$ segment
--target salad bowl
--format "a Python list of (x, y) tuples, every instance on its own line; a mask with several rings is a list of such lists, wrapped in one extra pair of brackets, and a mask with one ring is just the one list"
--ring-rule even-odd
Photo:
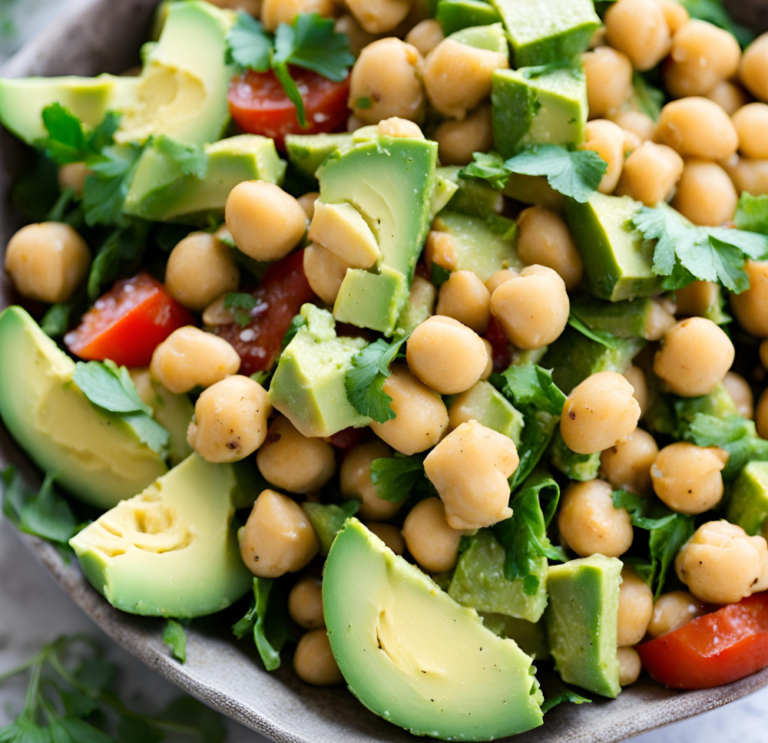
[[(222, 713), (280, 743), (400, 743), (413, 737), (370, 713), (348, 692), (307, 686), (298, 680), (287, 662), (275, 674), (264, 671), (253, 647), (236, 643), (228, 629), (234, 618), (228, 615), (195, 622), (188, 632), (188, 661), (183, 665), (170, 658), (162, 639), (162, 622), (130, 616), (113, 609), (89, 584), (74, 561), (66, 562), (58, 551), (42, 541), (22, 536), (26, 549), (46, 566), (57, 583), (107, 634), (143, 662), (186, 691)], [(55, 25), (31, 42), (0, 71), (1, 76), (119, 73), (137, 63), (141, 43), (145, 39), (156, 0), (91, 0), (78, 13)], [(671, 692), (645, 678), (611, 702), (560, 706), (547, 715), (547, 726), (517, 737), (517, 743), (614, 743), (628, 737), (714, 709), (768, 686), (768, 669), (734, 684), (696, 692)], [(12, 182), (25, 166), (26, 150), (6, 133), (0, 131), (0, 245), (4, 246), (19, 223), (8, 199)], [(13, 463), (32, 484), (39, 484), (39, 475), (0, 425), (0, 468)], [(741, 0), (742, 21), (768, 27), (768, 12), (766, 2)], [(14, 301), (8, 279), (0, 272), (0, 310)]]

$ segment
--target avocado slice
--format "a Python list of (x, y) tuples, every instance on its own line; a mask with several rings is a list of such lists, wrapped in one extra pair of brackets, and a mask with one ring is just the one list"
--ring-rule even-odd
[(654, 247), (654, 242), (645, 240), (639, 232), (633, 229), (630, 220), (643, 205), (628, 197), (619, 197), (596, 193), (584, 204), (570, 199), (566, 201), (566, 220), (584, 262), (585, 271), (591, 292), (598, 298), (614, 301), (654, 295), (661, 290), (661, 278), (652, 271)]
[(574, 684), (604, 697), (615, 698), (620, 692), (617, 641), (618, 611), (622, 564), (620, 560), (596, 554), (591, 557), (573, 560), (567, 563), (550, 567), (548, 579), (549, 603), (546, 615), (549, 644), (559, 674), (564, 682)]
[(120, 503), (76, 535), (70, 542), (90, 583), (116, 608), (132, 614), (181, 618), (201, 617), (223, 610), (247, 593), (253, 578), (242, 562), (232, 520), (239, 481), (233, 465), (210, 464), (197, 455), (193, 455), (138, 495)]
[(437, 287), (429, 281), (416, 275), (411, 285), (410, 297), (399, 317), (395, 334), (400, 337), (408, 336), (423, 322), (433, 315), (438, 295)]
[(57, 482), (82, 501), (101, 509), (110, 508), (123, 499), (133, 496), (166, 472), (167, 468), (161, 456), (139, 440), (133, 428), (120, 417), (94, 407), (72, 382), (76, 364), (39, 327), (24, 309), (12, 305), (0, 314), (0, 417), (12, 436), (43, 471), (57, 474)]
[(458, 173), (462, 170), (462, 166), (445, 166), (437, 169), (437, 180), (443, 179), (455, 186), (450, 195), (441, 208), (434, 211), (436, 215), (443, 207), (467, 215), (485, 218), (498, 213), (503, 207), (503, 199), (500, 192), (491, 187), (486, 181), (474, 178), (461, 178)]
[(594, 33), (602, 25), (591, 0), (547, 0), (546, 4), (538, 0), (490, 0), (500, 14), (510, 38), (516, 67), (551, 64), (581, 53), (587, 49)]
[(338, 533), (343, 527), (346, 520), (355, 514), (359, 508), (359, 502), (355, 500), (344, 501), (341, 505), (306, 502), (301, 504), (319, 540), (321, 554), (327, 555)]
[(524, 425), (523, 415), (491, 384), (486, 381), (479, 381), (468, 390), (454, 397), (449, 407), (449, 415), (451, 427), (455, 428), (462, 423), (473, 419), (485, 426), (509, 437), (515, 442), (516, 446), (520, 446), (522, 430)]
[(391, 335), (395, 329), (399, 315), (408, 299), (411, 280), (429, 227), (437, 157), (437, 143), (421, 139), (378, 137), (372, 141), (362, 141), (345, 150), (333, 152), (317, 170), (322, 203), (331, 204), (351, 203), (368, 224), (377, 240), (381, 256), (380, 264), (371, 271), (356, 269), (348, 271), (340, 289), (334, 308), (334, 315), (337, 320)]
[(155, 139), (147, 146), (140, 159), (123, 207), (124, 213), (152, 221), (173, 222), (204, 226), (210, 224), (211, 219), (223, 217), (226, 201), (232, 189), (242, 181), (261, 180), (277, 184), (282, 183), (286, 165), (279, 157), (272, 139), (256, 135), (239, 135), (205, 146), (207, 165), (206, 174), (202, 177), (184, 174), (177, 159), (165, 153), (161, 142)]
[(575, 145), (584, 141), (584, 134), (588, 111), (585, 73), (580, 60), (574, 60), (566, 64), (540, 68), (524, 68), (516, 70), (496, 70), (493, 75), (492, 90), (492, 113), (495, 149), (504, 157), (512, 157), (525, 146), (539, 144)]
[(353, 135), (346, 133), (332, 134), (298, 135), (292, 134), (285, 136), (285, 146), (289, 161), (296, 170), (311, 181), (315, 181), (316, 172), (329, 155), (338, 150), (351, 146), (353, 142)]
[(323, 582), (324, 613), (332, 650), (352, 693), (373, 712), (415, 734), (456, 741), (482, 741), (510, 736), (542, 725), (541, 695), (531, 658), (524, 654), (512, 640), (502, 639), (484, 627), (476, 611), (459, 606), (419, 569), (398, 557), (356, 519), (350, 519), (335, 540), (326, 563)]
[(481, 0), (439, 0), (435, 18), (441, 23), (445, 37), (465, 28), (488, 25), (501, 22), (501, 17), (496, 9), (488, 3)]
[(437, 168), (435, 176), (435, 185), (431, 199), (430, 206), (430, 218), (432, 219), (447, 206), (459, 189), (459, 185), (455, 182), (459, 178), (453, 179), (445, 172), (448, 168)]
[(744, 467), (734, 483), (728, 499), (727, 514), (727, 520), (742, 527), (750, 535), (757, 535), (768, 536), (768, 462), (751, 462)]
[(543, 557), (537, 559), (537, 566), (532, 574), (539, 579), (538, 587), (533, 595), (526, 593), (523, 579), (508, 580), (504, 575), (506, 552), (489, 529), (482, 529), (474, 536), (469, 538), (469, 546), (461, 554), (448, 591), (449, 596), (462, 605), (472, 607), (478, 611), (506, 615), (536, 623), (543, 615), (547, 605), (547, 559)]
[(565, 443), (558, 427), (555, 431), (549, 450), (550, 462), (552, 466), (570, 479), (583, 482), (597, 479), (601, 464), (601, 452), (590, 454), (579, 454), (571, 450)]
[(326, 437), (350, 427), (361, 427), (370, 423), (370, 419), (359, 414), (348, 401), (345, 388), (345, 375), (351, 364), (352, 358), (368, 344), (360, 338), (336, 337), (334, 320), (330, 313), (310, 304), (304, 304), (299, 312), (306, 321), (281, 355), (269, 388), (269, 399), (274, 408), (283, 413), (304, 436)]
[(511, 173), (502, 191), (503, 195), (525, 204), (542, 206), (561, 215), (564, 208), (564, 197), (550, 186), (545, 176), (533, 176)]
[(575, 295), (570, 300), (571, 314), (594, 331), (608, 333), (618, 338), (646, 338), (655, 330), (657, 303), (650, 298), (640, 298), (615, 302), (604, 301), (588, 295)]
[(551, 654), (549, 650), (545, 623), (541, 621), (536, 623), (502, 614), (480, 613), (485, 626), (500, 637), (512, 639), (526, 655), (530, 656), (536, 661), (546, 661), (551, 660)]

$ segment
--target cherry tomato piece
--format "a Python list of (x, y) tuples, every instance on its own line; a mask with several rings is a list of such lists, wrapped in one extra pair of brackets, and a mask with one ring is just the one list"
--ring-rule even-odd
[(507, 369), (511, 361), (508, 340), (501, 324), (497, 318), (492, 316), (486, 333), (485, 338), (491, 345), (493, 349), (493, 372), (500, 373)]
[(636, 647), (644, 667), (654, 679), (670, 688), (691, 690), (710, 688), (737, 681), (768, 666), (768, 593), (759, 593), (693, 620), (674, 631)]
[(166, 293), (163, 285), (143, 271), (134, 277), (116, 282), (112, 289), (101, 297), (84, 316), (79, 326), (65, 336), (64, 342), (72, 353), (82, 359), (103, 361), (109, 359), (122, 366), (133, 367), (147, 366), (150, 362), (155, 348), (180, 327), (196, 324), (195, 319), (189, 311)]
[(295, 105), (290, 101), (281, 84), (272, 71), (261, 73), (249, 69), (231, 81), (228, 95), (230, 112), (234, 120), (244, 132), (273, 138), (277, 147), (283, 151), (285, 134), (312, 134), (332, 132), (344, 126), (349, 115), (347, 100), (349, 92), (349, 77), (338, 83), (327, 79), (311, 71), (291, 66), (290, 71), (303, 99), (306, 115), (306, 127), (300, 126)]

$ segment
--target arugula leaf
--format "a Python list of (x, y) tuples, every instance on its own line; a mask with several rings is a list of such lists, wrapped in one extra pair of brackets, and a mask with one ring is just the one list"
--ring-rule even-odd
[(739, 229), (761, 234), (768, 235), (768, 195), (753, 196), (745, 192), (741, 194), (734, 219), (734, 223)]
[(185, 630), (181, 623), (169, 618), (163, 633), (163, 642), (171, 648), (173, 657), (180, 661), (182, 664), (186, 662), (186, 655), (187, 639)]
[(230, 65), (235, 64), (245, 69), (252, 69), (258, 72), (265, 72), (271, 68), (271, 61), (273, 44), (272, 37), (265, 31), (262, 23), (243, 10), (238, 10), (235, 22), (226, 37), (226, 63)]
[(393, 457), (382, 458), (374, 460), (371, 465), (371, 482), (378, 497), (389, 502), (398, 503), (407, 499), (413, 492), (433, 495), (434, 487), (428, 479), (424, 470), (424, 456), (407, 456), (396, 452)]
[(623, 340), (607, 332), (601, 331), (596, 331), (591, 329), (576, 316), (571, 312), (568, 320), (568, 324), (583, 335), (592, 340), (610, 349), (617, 349), (623, 346)]
[(232, 311), (236, 322), (241, 327), (245, 327), (251, 323), (254, 319), (251, 312), (258, 304), (257, 299), (251, 294), (230, 292), (225, 296), (224, 303), (224, 308)]
[(285, 334), (281, 343), (281, 354), (298, 333), (301, 328), (307, 326), (307, 321), (305, 317), (299, 314), (293, 317)]
[(526, 364), (517, 366), (511, 366), (500, 375), (506, 380), (502, 392), (518, 407), (533, 407), (538, 411), (542, 411), (560, 417), (567, 396), (557, 387), (552, 378), (552, 372), (534, 364)]
[(654, 498), (644, 497), (620, 489), (613, 491), (612, 498), (613, 504), (616, 509), (624, 509), (629, 513), (633, 527), (651, 531), (666, 526), (675, 519), (675, 513)]
[(183, 175), (200, 179), (206, 178), (208, 165), (208, 157), (202, 147), (190, 144), (186, 144), (165, 135), (160, 135), (152, 138), (152, 144), (156, 150), (174, 161)]
[(345, 385), (348, 400), (359, 413), (382, 424), (397, 417), (390, 405), (392, 398), (384, 392), (383, 387), (386, 380), (390, 375), (389, 365), (397, 358), (401, 347), (406, 342), (407, 337), (388, 344), (384, 339), (380, 339), (364, 348), (353, 357), (350, 369), (346, 372)]
[(555, 696), (547, 696), (541, 706), (542, 713), (545, 714), (555, 707), (563, 703), (570, 703), (578, 705), (585, 703), (592, 703), (592, 700), (583, 696), (572, 690), (566, 687), (565, 691)]

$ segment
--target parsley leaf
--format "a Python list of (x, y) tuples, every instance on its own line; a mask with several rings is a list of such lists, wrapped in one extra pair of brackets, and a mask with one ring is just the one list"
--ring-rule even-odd
[(88, 297), (94, 302), (101, 293), (104, 286), (111, 283), (120, 276), (139, 268), (141, 260), (147, 245), (147, 236), (149, 223), (138, 220), (132, 220), (128, 226), (111, 231), (99, 248), (90, 269), (87, 285)]
[(186, 662), (186, 655), (187, 639), (185, 630), (181, 623), (172, 619), (168, 619), (163, 635), (163, 642), (171, 648), (173, 657), (180, 661), (182, 664)]
[(378, 497), (389, 502), (398, 503), (407, 499), (413, 492), (434, 494), (434, 488), (426, 476), (423, 456), (407, 456), (396, 452), (393, 457), (381, 458), (372, 461), (370, 473), (372, 486)]
[(768, 195), (754, 196), (745, 192), (741, 194), (734, 219), (734, 223), (739, 229), (761, 234), (768, 235)]
[(258, 72), (265, 72), (271, 68), (272, 45), (272, 38), (264, 29), (263, 24), (244, 11), (238, 10), (235, 22), (226, 37), (226, 61), (228, 65), (235, 64), (243, 68), (252, 69)]
[(555, 707), (563, 703), (570, 703), (578, 705), (592, 702), (592, 700), (581, 695), (563, 685), (566, 690), (556, 695), (546, 697), (541, 707), (542, 714), (545, 714)]
[(383, 387), (386, 380), (391, 374), (389, 366), (398, 356), (401, 346), (407, 341), (406, 337), (388, 344), (384, 339), (380, 339), (364, 348), (353, 357), (350, 369), (346, 372), (345, 385), (348, 400), (359, 413), (382, 424), (397, 417), (390, 405), (392, 398), (384, 392)]
[(560, 416), (567, 397), (557, 386), (552, 379), (552, 372), (537, 365), (526, 364), (517, 366), (511, 366), (501, 374), (505, 381), (503, 392), (517, 407), (526, 407), (531, 406), (540, 411), (546, 412), (555, 416)]
[(100, 160), (88, 164), (92, 174), (86, 177), (83, 195), (83, 205), (86, 225), (125, 226), (128, 220), (122, 215), (123, 205), (143, 148), (135, 144), (127, 144), (104, 147)]
[(54, 103), (44, 108), (42, 114), (43, 123), (49, 136), (41, 142), (51, 158), (59, 165), (85, 161), (93, 153), (88, 146), (87, 138), (80, 119), (68, 109), (59, 103)]
[(614, 490), (612, 496), (613, 505), (617, 509), (625, 509), (629, 514), (633, 526), (640, 529), (651, 530), (661, 528), (672, 522), (676, 514), (654, 498), (640, 496), (624, 490)]
[(235, 320), (240, 327), (245, 327), (253, 321), (253, 316), (251, 312), (259, 303), (252, 294), (230, 292), (225, 296), (224, 303), (224, 308), (233, 312)]
[(494, 152), (488, 153), (477, 152), (473, 154), (473, 161), (458, 173), (461, 178), (476, 178), (485, 180), (495, 189), (500, 190), (504, 188), (509, 178), (510, 173), (505, 166), (504, 159), (498, 154)]

